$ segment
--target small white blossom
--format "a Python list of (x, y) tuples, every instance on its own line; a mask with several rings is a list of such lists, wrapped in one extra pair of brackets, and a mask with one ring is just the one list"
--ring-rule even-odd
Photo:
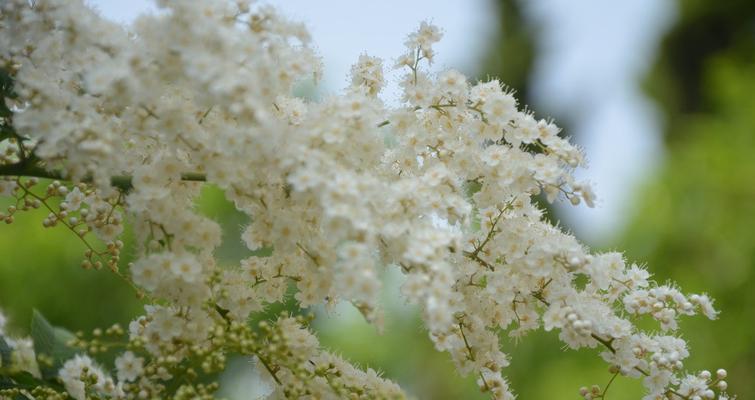
[(351, 67), (351, 85), (357, 87), (363, 85), (367, 87), (370, 94), (374, 95), (380, 92), (384, 84), (382, 61), (381, 59), (363, 54), (360, 55), (357, 63)]
[(29, 373), (35, 377), (41, 378), (41, 374), (37, 360), (36, 354), (34, 348), (34, 344), (32, 340), (27, 338), (15, 339), (6, 338), (6, 341), (12, 350), (11, 357), (11, 365), (16, 368)]
[(117, 376), (119, 381), (133, 381), (142, 375), (144, 359), (140, 357), (136, 357), (132, 351), (126, 351), (115, 359), (115, 366), (117, 370)]
[(93, 377), (94, 383), (91, 388), (98, 393), (112, 396), (116, 394), (117, 388), (112, 379), (105, 374), (87, 355), (76, 355), (74, 358), (67, 360), (59, 371), (58, 375), (70, 396), (77, 400), (85, 400), (89, 394), (86, 385), (82, 379), (82, 374), (86, 373), (87, 377)]

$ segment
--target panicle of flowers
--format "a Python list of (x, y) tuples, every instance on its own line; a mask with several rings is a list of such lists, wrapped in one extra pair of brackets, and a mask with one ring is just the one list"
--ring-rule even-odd
[[(228, 353), (251, 356), (255, 361), (255, 368), (260, 370), (264, 382), (269, 382), (273, 389), (268, 395), (273, 397), (298, 398), (307, 395), (320, 398), (347, 398), (402, 399), (406, 397), (397, 385), (384, 379), (375, 370), (360, 371), (339, 357), (321, 349), (318, 340), (307, 328), (308, 318), (283, 315), (271, 322), (263, 321), (253, 326), (225, 319), (218, 315), (204, 323), (213, 338), (203, 344), (188, 337), (191, 327), (186, 327), (172, 310), (152, 309), (146, 318), (132, 322), (127, 333), (117, 325), (104, 332), (96, 329), (88, 339), (81, 332), (70, 345), (96, 353), (127, 335), (127, 350), (117, 356), (114, 363), (118, 383), (109, 377), (86, 356), (77, 355), (65, 362), (59, 374), (71, 396), (78, 399), (85, 395), (96, 393), (109, 398), (162, 398), (168, 396), (180, 399), (212, 399), (219, 387), (217, 383), (205, 384), (196, 380), (200, 373), (211, 374), (224, 370)], [(180, 378), (181, 386), (171, 394), (169, 387), (174, 376)], [(166, 335), (175, 340), (151, 339), (149, 335)], [(195, 367), (185, 367), (185, 359), (193, 359)]]
[[(400, 389), (371, 370), (361, 371), (322, 349), (302, 321), (287, 317), (251, 328), (245, 321), (271, 304), (283, 301), (290, 285), (300, 308), (347, 301), (381, 329), (380, 276), (386, 268), (397, 267), (406, 275), (401, 291), (408, 301), (419, 305), (429, 336), (438, 350), (448, 352), (460, 373), (474, 375), (480, 388), (498, 400), (515, 398), (502, 370), (512, 362), (501, 350), (499, 331), (517, 339), (536, 329), (555, 330), (568, 348), (599, 348), (614, 373), (643, 379), (649, 398), (726, 398), (724, 377), (684, 373), (687, 345), (676, 333), (678, 316), (701, 314), (713, 319), (718, 315), (707, 295), (686, 295), (672, 285), (658, 285), (644, 268), (626, 262), (620, 253), (593, 254), (568, 233), (550, 223), (536, 204), (537, 196), (593, 206), (596, 198), (589, 184), (575, 179), (574, 170), (586, 164), (584, 152), (564, 137), (552, 121), (540, 118), (517, 102), (513, 92), (498, 81), (471, 82), (457, 70), (429, 72), (442, 31), (425, 21), (406, 40), (406, 53), (394, 63), (401, 71), (402, 105), (390, 109), (376, 96), (384, 85), (383, 62), (363, 54), (351, 70), (351, 86), (316, 103), (295, 97), (293, 87), (302, 80), (319, 78), (321, 66), (302, 25), (285, 19), (270, 6), (220, 0), (160, 1), (161, 12), (140, 17), (128, 28), (106, 21), (77, 0), (9, 0), (0, 13), (0, 59), (14, 84), (13, 135), (0, 168), (10, 178), (0, 181), (0, 192), (17, 200), (0, 218), (9, 223), (18, 209), (49, 208), (44, 226), (65, 225), (83, 239), (91, 231), (106, 243), (107, 250), (89, 249), (84, 266), (103, 266), (98, 256), (149, 300), (144, 314), (131, 321), (115, 363), (116, 381), (82, 353), (66, 361), (58, 373), (70, 395), (150, 398), (168, 395), (168, 381), (179, 375), (190, 380), (169, 394), (179, 398), (210, 398), (218, 385), (198, 383), (197, 376), (223, 370), (228, 354), (254, 355), (275, 385), (274, 396), (402, 398)], [(239, 238), (255, 254), (230, 267), (220, 267), (213, 253), (223, 240), (219, 224), (194, 209), (203, 184), (214, 184), (251, 221)], [(131, 221), (136, 239), (136, 258), (123, 274), (118, 267), (123, 216)], [(72, 180), (71, 186), (53, 182), (43, 196), (33, 190), (36, 179), (19, 178), (26, 173)], [(633, 320), (645, 314), (658, 321), (662, 334), (642, 331)], [(91, 354), (100, 351), (105, 342), (79, 336), (73, 344)], [(583, 392), (585, 398), (604, 398), (606, 388)], [(200, 360), (201, 369), (186, 366), (186, 360)]]

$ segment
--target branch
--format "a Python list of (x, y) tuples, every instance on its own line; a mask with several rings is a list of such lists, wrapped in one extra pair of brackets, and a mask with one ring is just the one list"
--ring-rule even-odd
[(474, 260), (481, 265), (492, 271), (495, 270), (493, 265), (479, 257), (480, 252), (484, 253), (484, 247), (491, 241), (498, 231), (496, 230), (496, 226), (502, 218), (503, 214), (513, 206), (513, 200), (510, 200), (504, 207), (499, 209), (498, 215), (494, 218), (490, 217), (491, 227), (483, 241), (478, 244), (472, 251), (464, 251), (463, 254), (470, 259)]
[[(615, 354), (616, 350), (613, 345), (614, 338), (606, 339), (598, 335), (591, 331), (591, 337), (598, 342), (607, 348), (610, 352)], [(535, 292), (531, 294), (534, 298), (538, 300), (547, 306), (550, 306), (550, 302), (547, 301), (542, 294), (542, 288), (541, 291)], [(639, 372), (645, 376), (649, 376), (649, 372), (635, 365), (634, 370)], [(676, 394), (673, 390), (669, 389), (670, 392)]]
[[(614, 338), (606, 339), (601, 337), (593, 332), (592, 331), (591, 337), (607, 348), (611, 353), (616, 353), (616, 349), (612, 345)], [(539, 291), (531, 293), (533, 297), (545, 305), (550, 307), (550, 303), (545, 299), (542, 293), (542, 289)], [(645, 371), (639, 371), (644, 372)]]
[[(468, 357), (470, 361), (474, 362), (476, 361), (475, 354), (473, 349), (470, 345), (468, 341), (464, 332), (464, 325), (463, 321), (459, 321), (458, 326), (466, 348), (468, 352)], [(485, 390), (491, 390), (491, 388), (484, 376), (481, 370), (477, 372), (483, 383)]]
[(494, 266), (489, 263), (483, 259), (473, 252), (463, 251), (464, 255), (472, 260), (477, 262), (478, 263), (491, 271), (495, 270)]
[(283, 386), (282, 382), (279, 379), (276, 374), (276, 370), (272, 368), (272, 364), (263, 357), (258, 353), (255, 353), (256, 356), (278, 385)]
[[(48, 170), (36, 164), (32, 158), (21, 162), (12, 164), (0, 165), (0, 176), (20, 176), (43, 178), (57, 180), (70, 180), (64, 171), (60, 170)], [(132, 177), (128, 175), (116, 175), (111, 177), (111, 185), (125, 192), (129, 191), (133, 188), (132, 181)], [(204, 174), (191, 172), (193, 173), (181, 173), (181, 181), (193, 181), (195, 182), (206, 181), (206, 177)], [(80, 181), (86, 183), (90, 183), (94, 180), (91, 175), (87, 175)]]

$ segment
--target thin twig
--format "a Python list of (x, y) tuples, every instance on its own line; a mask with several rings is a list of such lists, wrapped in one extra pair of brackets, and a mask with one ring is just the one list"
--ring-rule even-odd
[[(38, 165), (30, 159), (26, 159), (26, 161), (12, 164), (0, 165), (0, 176), (35, 177), (48, 179), (69, 181), (71, 180), (64, 171), (53, 169), (49, 170)], [(130, 191), (133, 187), (132, 176), (126, 175), (116, 175), (111, 177), (111, 185), (125, 192)], [(206, 175), (201, 173), (191, 172), (181, 174), (181, 181), (201, 182), (206, 181)], [(94, 178), (90, 175), (86, 175), (78, 181), (85, 183), (92, 183)]]

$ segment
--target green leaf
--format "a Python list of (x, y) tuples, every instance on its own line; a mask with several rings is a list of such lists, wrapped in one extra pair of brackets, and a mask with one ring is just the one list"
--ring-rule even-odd
[(13, 115), (12, 111), (8, 108), (5, 102), (4, 97), (0, 103), (0, 117), (4, 118), (8, 118), (12, 116)]
[(0, 94), (2, 94), (2, 98), (17, 98), (16, 94), (13, 89), (13, 79), (5, 68), (0, 68)]
[(0, 389), (14, 388), (33, 389), (36, 387), (45, 385), (43, 381), (35, 377), (28, 372), (24, 371), (20, 371), (9, 375), (0, 377)]
[[(37, 378), (25, 371), (20, 371), (6, 376), (0, 375), (0, 389), (24, 389), (28, 391), (31, 391), (40, 386), (51, 386), (45, 384), (45, 382)], [(7, 399), (18, 400), (28, 400), (33, 398), (24, 394), (20, 394), (13, 397), (7, 397)], [(52, 387), (60, 385), (54, 384)], [(6, 399), (6, 396), (1, 399)]]
[[(13, 129), (10, 120), (13, 115), (13, 113), (6, 103), (6, 98), (12, 99), (17, 97), (13, 89), (13, 79), (4, 68), (0, 68), (0, 117), (6, 120), (8, 122), (0, 124), (5, 128)], [(2, 134), (7, 137), (7, 131)]]
[(9, 365), (10, 363), (12, 349), (10, 347), (3, 336), (0, 336), (0, 365), (5, 366)]
[(0, 140), (4, 140), (12, 137), (16, 137), (16, 135), (15, 131), (12, 126), (8, 125), (4, 125), (0, 122)]
[(56, 376), (57, 372), (65, 361), (73, 357), (77, 351), (66, 344), (76, 336), (61, 328), (53, 327), (38, 311), (34, 310), (33, 313), (31, 327), (31, 336), (34, 344), (34, 348), (37, 355), (44, 355), (52, 358), (52, 365), (44, 365), (44, 363), (40, 363), (40, 370), (45, 378), (50, 378)]
[(464, 185), (465, 193), (468, 199), (471, 199), (473, 195), (480, 191), (483, 185), (479, 182), (474, 180), (468, 180)]
[(9, 377), (2, 375), (0, 375), (0, 390), (5, 389), (9, 389), (15, 387), (15, 382)]

